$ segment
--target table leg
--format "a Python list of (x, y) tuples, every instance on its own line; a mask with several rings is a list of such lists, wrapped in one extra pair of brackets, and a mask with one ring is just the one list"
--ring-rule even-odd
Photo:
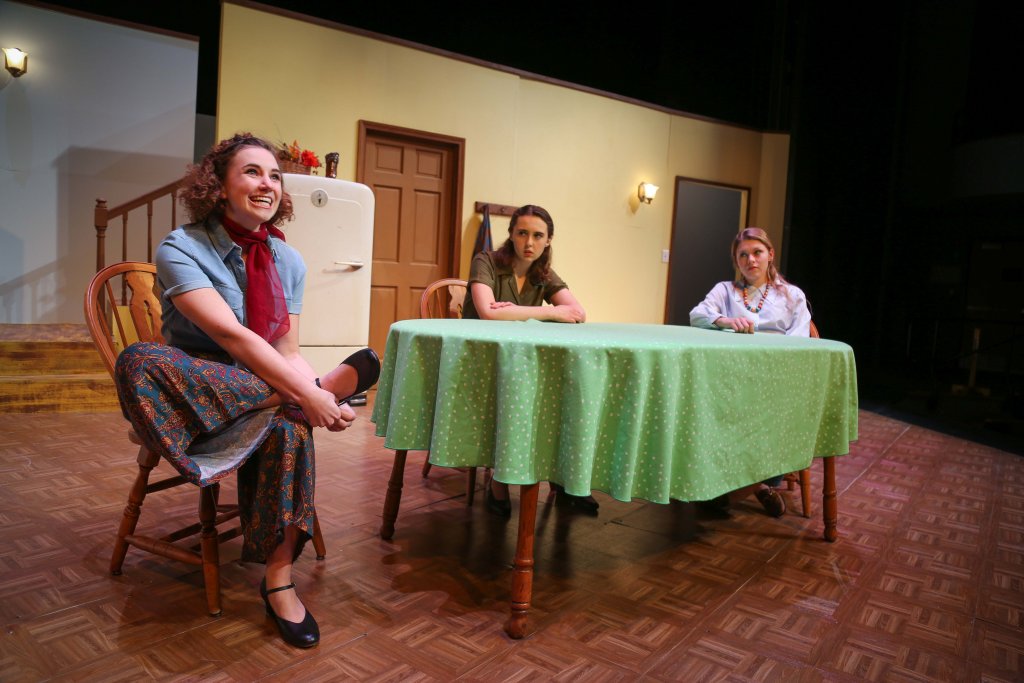
[(518, 534), (511, 594), (511, 613), (505, 629), (509, 636), (514, 639), (522, 639), (526, 634), (527, 618), (531, 603), (534, 556), (534, 543), (539, 483), (520, 486), (520, 505)]
[(388, 484), (382, 517), (383, 521), (380, 531), (381, 539), (390, 540), (394, 532), (394, 524), (396, 520), (401, 499), (404, 477), (404, 470), (407, 454), (407, 450), (396, 450), (392, 472)]
[(823, 505), (824, 537), (827, 542), (834, 542), (838, 539), (837, 522), (837, 495), (835, 477), (835, 457), (824, 457), (823, 462)]

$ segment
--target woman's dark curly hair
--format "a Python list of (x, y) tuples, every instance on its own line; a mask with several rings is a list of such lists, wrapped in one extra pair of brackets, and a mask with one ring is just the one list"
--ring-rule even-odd
[[(265, 149), (277, 158), (277, 149), (270, 143), (247, 132), (242, 132), (220, 142), (209, 151), (198, 164), (190, 165), (180, 191), (180, 197), (191, 222), (203, 222), (212, 215), (222, 215), (224, 211), (224, 201), (222, 197), (223, 183), (227, 169), (232, 159), (239, 150), (246, 147), (257, 147)], [(269, 223), (280, 226), (284, 221), (293, 219), (293, 206), (290, 196), (285, 190), (282, 177), (282, 197), (277, 211)]]
[[(502, 267), (509, 267), (514, 263), (516, 255), (515, 248), (512, 238), (512, 232), (519, 218), (523, 216), (535, 216), (541, 219), (547, 226), (548, 239), (553, 238), (554, 228), (553, 221), (549, 213), (540, 206), (532, 205), (523, 205), (512, 214), (508, 231), (510, 236), (499, 249), (494, 252), (494, 261)], [(532, 284), (539, 285), (547, 282), (550, 277), (550, 266), (552, 255), (552, 248), (549, 244), (542, 253), (532, 264), (527, 274)]]

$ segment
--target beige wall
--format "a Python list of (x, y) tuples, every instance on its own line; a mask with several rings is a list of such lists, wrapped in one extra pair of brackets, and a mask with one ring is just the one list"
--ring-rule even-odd
[[(472, 212), (475, 200), (515, 205), (534, 203), (548, 208), (555, 220), (554, 266), (587, 309), (590, 321), (663, 322), (667, 267), (660, 253), (670, 245), (674, 178), (682, 176), (751, 187), (751, 222), (766, 228), (781, 247), (788, 138), (678, 116), (341, 31), (226, 3), (223, 11), (217, 133), (220, 138), (246, 129), (275, 141), (297, 141), (321, 156), (330, 151), (340, 152), (339, 178), (355, 178), (357, 122), (361, 119), (459, 137), (466, 139), (462, 276), (467, 275), (471, 248), (480, 217)], [(638, 206), (636, 187), (644, 179), (663, 188), (654, 204)], [(496, 244), (504, 239), (507, 219), (492, 219)], [(267, 51), (268, 44), (291, 48), (286, 52)]]

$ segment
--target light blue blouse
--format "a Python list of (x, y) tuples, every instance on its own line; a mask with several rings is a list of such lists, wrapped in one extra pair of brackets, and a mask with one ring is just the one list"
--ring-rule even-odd
[[(214, 288), (230, 307), (241, 324), (245, 325), (244, 293), (247, 285), (247, 280), (241, 247), (234, 242), (216, 217), (210, 217), (206, 222), (184, 225), (172, 231), (158, 246), (155, 257), (158, 284), (162, 291), (163, 321), (162, 332), (167, 344), (188, 349), (217, 351), (221, 348), (207, 335), (177, 310), (172, 300), (178, 295), (196, 289)], [(281, 282), (288, 312), (295, 315), (301, 313), (306, 271), (306, 267), (300, 254), (283, 240), (270, 236), (268, 241)]]

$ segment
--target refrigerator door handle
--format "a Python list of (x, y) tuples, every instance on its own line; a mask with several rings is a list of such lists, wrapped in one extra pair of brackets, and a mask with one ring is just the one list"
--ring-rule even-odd
[(348, 266), (354, 269), (358, 269), (363, 267), (365, 265), (363, 261), (334, 261), (334, 265), (344, 266)]

